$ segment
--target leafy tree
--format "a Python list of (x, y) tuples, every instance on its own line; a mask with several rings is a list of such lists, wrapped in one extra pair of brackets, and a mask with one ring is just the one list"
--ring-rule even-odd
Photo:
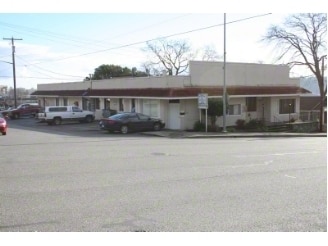
[(113, 77), (118, 77), (131, 76), (132, 74), (132, 73), (130, 69), (126, 67), (122, 67), (117, 65), (106, 65), (104, 64), (95, 69), (92, 79), (109, 79)]
[(325, 60), (327, 57), (326, 41), (327, 37), (326, 35), (327, 29), (327, 14), (323, 13), (303, 13), (289, 16), (282, 27), (278, 26), (274, 26), (270, 27), (263, 40), (275, 44), (278, 49), (280, 49), (278, 60), (279, 60), (286, 56), (287, 54), (291, 56), (289, 64), (291, 67), (296, 66), (305, 66), (313, 73), (317, 80), (320, 91), (320, 131), (323, 131), (323, 110), (324, 102), (327, 92), (327, 86), (324, 82), (324, 70), (326, 69)]
[[(122, 67), (118, 65), (106, 65), (104, 64), (95, 69), (94, 73), (91, 78), (95, 80), (100, 79), (109, 79), (115, 77), (126, 77), (133, 76), (137, 77), (146, 76), (148, 75), (144, 72), (141, 72), (136, 69), (138, 68), (133, 67), (132, 70), (126, 67)], [(86, 77), (85, 80), (90, 80), (90, 77)]]
[(223, 115), (223, 101), (220, 99), (219, 99), (212, 98), (208, 99), (208, 106), (207, 113), (211, 120), (211, 126), (213, 127), (215, 126), (216, 118)]
[(175, 40), (160, 39), (156, 40), (147, 42), (147, 47), (142, 50), (149, 53), (152, 56), (149, 62), (147, 62), (145, 66), (148, 71), (154, 70), (156, 74), (166, 71), (168, 75), (178, 75), (188, 70), (189, 64), (189, 60), (194, 56), (191, 51), (191, 47), (186, 40)]

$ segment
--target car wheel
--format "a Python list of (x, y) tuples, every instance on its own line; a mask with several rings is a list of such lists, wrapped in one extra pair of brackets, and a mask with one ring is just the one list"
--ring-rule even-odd
[(53, 121), (54, 124), (56, 125), (60, 125), (62, 121), (63, 120), (59, 117), (55, 117)]
[(93, 121), (93, 117), (89, 115), (87, 116), (86, 116), (85, 120), (87, 123), (91, 123)]
[(161, 128), (160, 124), (159, 123), (155, 123), (154, 125), (154, 129), (155, 131), (159, 131)]
[(2, 132), (2, 135), (6, 135), (6, 132)]
[(123, 134), (127, 134), (128, 132), (128, 126), (125, 125), (121, 127), (121, 133)]
[(13, 114), (13, 118), (16, 119), (18, 119), (20, 115), (17, 113), (15, 114)]

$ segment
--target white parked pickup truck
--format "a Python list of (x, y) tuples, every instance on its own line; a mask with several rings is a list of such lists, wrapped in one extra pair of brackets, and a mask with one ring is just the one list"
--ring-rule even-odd
[(72, 121), (85, 122), (89, 123), (93, 121), (95, 117), (93, 112), (83, 110), (76, 106), (46, 106), (43, 113), (38, 113), (36, 118), (40, 121), (43, 122), (47, 122), (49, 126), (50, 125), (59, 125), (64, 121)]

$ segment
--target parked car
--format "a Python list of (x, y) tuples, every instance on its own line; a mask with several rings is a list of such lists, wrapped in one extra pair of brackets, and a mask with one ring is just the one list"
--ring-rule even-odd
[(124, 134), (129, 132), (142, 131), (150, 131), (148, 130), (159, 131), (165, 127), (165, 123), (161, 119), (153, 118), (147, 115), (139, 113), (134, 113), (128, 112), (130, 113), (119, 113), (110, 117), (101, 119), (99, 123), (100, 129), (105, 130), (112, 132), (118, 131)]
[(47, 106), (42, 113), (38, 113), (35, 118), (41, 122), (46, 122), (50, 125), (58, 125), (62, 123), (62, 121), (72, 121), (85, 122), (89, 123), (93, 121), (95, 117), (94, 112), (88, 111), (83, 110), (76, 106)]
[(39, 112), (41, 108), (37, 103), (27, 103), (19, 105), (17, 108), (9, 108), (6, 110), (2, 111), (3, 115), (6, 115), (12, 119), (17, 119), (21, 117), (22, 116), (31, 116), (35, 117), (38, 112), (39, 114)]
[(7, 133), (7, 129), (8, 127), (7, 123), (6, 118), (1, 112), (0, 114), (0, 131), (2, 135), (6, 135)]

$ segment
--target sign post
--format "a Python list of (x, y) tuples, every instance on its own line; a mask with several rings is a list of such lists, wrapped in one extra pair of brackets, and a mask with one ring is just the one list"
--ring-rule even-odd
[(200, 123), (201, 121), (201, 109), (205, 109), (206, 110), (205, 113), (206, 111), (205, 118), (205, 128), (207, 133), (207, 120), (208, 116), (207, 118), (208, 101), (208, 94), (204, 93), (200, 93), (202, 94), (198, 94), (198, 107), (200, 110)]

